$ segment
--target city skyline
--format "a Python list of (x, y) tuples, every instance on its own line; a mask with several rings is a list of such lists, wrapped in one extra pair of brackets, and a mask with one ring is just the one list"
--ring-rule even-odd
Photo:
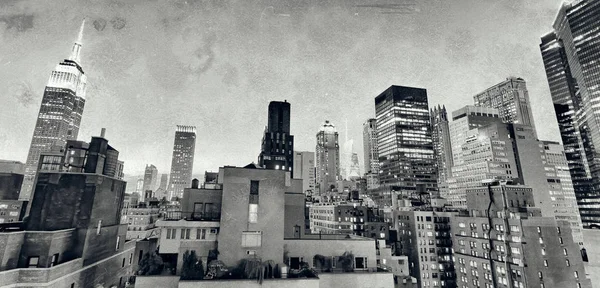
[[(270, 100), (287, 100), (295, 106), (295, 116), (291, 124), (296, 138), (295, 149), (312, 151), (315, 144), (313, 135), (323, 118), (340, 124), (348, 112), (357, 117), (349, 119), (349, 139), (356, 139), (355, 152), (362, 154), (362, 122), (374, 116), (372, 98), (389, 85), (405, 85), (427, 88), (431, 106), (444, 103), (450, 112), (471, 101), (474, 95), (509, 76), (522, 77), (527, 81), (535, 119), (542, 123), (551, 123), (537, 129), (541, 139), (560, 140), (552, 111), (549, 92), (538, 47), (540, 36), (550, 31), (560, 0), (532, 4), (516, 0), (492, 6), (465, 1), (451, 5), (447, 3), (420, 3), (405, 1), (410, 8), (405, 13), (387, 14), (381, 8), (362, 6), (340, 1), (323, 4), (268, 2), (263, 5), (244, 3), (214, 5), (198, 3), (155, 3), (141, 7), (136, 3), (115, 1), (90, 5), (73, 2), (65, 13), (74, 16), (67, 18), (54, 17), (59, 11), (52, 7), (43, 7), (44, 14), (35, 2), (19, 1), (1, 4), (4, 12), (0, 17), (0, 36), (7, 45), (0, 46), (1, 88), (5, 91), (6, 105), (0, 109), (2, 122), (19, 116), (18, 126), (0, 127), (0, 158), (24, 162), (47, 75), (56, 61), (65, 58), (82, 19), (87, 19), (82, 57), (90, 83), (79, 139), (86, 139), (105, 125), (116, 146), (124, 147), (121, 152), (127, 174), (142, 174), (146, 163), (153, 163), (162, 171), (169, 169), (171, 138), (177, 124), (185, 123), (198, 126), (199, 142), (195, 163), (196, 171), (213, 170), (222, 165), (240, 165), (254, 160), (266, 120), (263, 109)], [(229, 141), (219, 132), (223, 130), (251, 139), (246, 141)], [(241, 106), (239, 94), (253, 97), (253, 102)], [(145, 13), (162, 13), (156, 19), (144, 18), (136, 8)], [(27, 44), (33, 38), (45, 42), (44, 48)], [(323, 32), (323, 25), (341, 27)], [(236, 19), (219, 18), (224, 13)], [(295, 63), (303, 63), (302, 67), (288, 67)], [(245, 43), (243, 50), (233, 47)], [(235, 25), (227, 25), (228, 20), (235, 20)]]

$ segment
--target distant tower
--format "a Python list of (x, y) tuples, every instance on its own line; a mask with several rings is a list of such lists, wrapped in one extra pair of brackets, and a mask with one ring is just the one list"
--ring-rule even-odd
[(76, 140), (77, 138), (85, 102), (86, 84), (87, 78), (81, 66), (80, 56), (85, 19), (80, 28), (77, 40), (74, 44), (69, 58), (58, 64), (52, 72), (45, 89), (43, 96), (26, 163), (25, 176), (19, 199), (24, 200), (30, 199), (41, 153), (49, 152), (53, 148), (58, 149), (63, 148), (68, 140)]
[(372, 118), (366, 121), (363, 125), (363, 137), (364, 161), (365, 173), (369, 173), (378, 174), (379, 170), (379, 164), (377, 144), (377, 128), (376, 119)]
[[(150, 164), (151, 165), (146, 165), (143, 183), (143, 187), (142, 192), (144, 192), (145, 195), (145, 191), (149, 190), (156, 191), (157, 187), (158, 175), (158, 171), (156, 167), (154, 165)], [(146, 197), (143, 197), (142, 201), (144, 201)]]
[(448, 188), (447, 178), (451, 176), (451, 168), (453, 165), (452, 152), (449, 128), (449, 124), (447, 116), (447, 112), (445, 106), (441, 107), (438, 104), (438, 107), (434, 107), (434, 109), (430, 109), (430, 114), (432, 130), (432, 136), (434, 152), (438, 174), (438, 189), (443, 195)]
[(336, 185), (338, 180), (340, 179), (340, 158), (338, 138), (338, 134), (333, 124), (326, 120), (320, 129), (316, 136), (317, 137), (316, 154), (316, 181), (319, 186), (320, 193), (328, 191), (332, 185)]
[(400, 86), (391, 86), (375, 98), (375, 104), (377, 127), (377, 138), (380, 167), (379, 181), (381, 185), (389, 187), (395, 191), (410, 193), (417, 193), (421, 186), (427, 191), (432, 192), (437, 191), (437, 181), (428, 105), (427, 93), (425, 89)]
[(171, 168), (169, 187), (168, 186), (169, 198), (177, 197), (181, 198), (183, 194), (184, 188), (189, 188), (191, 184), (196, 140), (196, 127), (192, 126), (184, 126), (178, 125), (176, 130), (174, 144)]
[(268, 125), (265, 129), (265, 132), (262, 141), (261, 152), (258, 158), (259, 165), (267, 169), (282, 170), (289, 171), (292, 177), (294, 176), (293, 165), (294, 153), (293, 155), (294, 136), (290, 134), (290, 123), (291, 105), (286, 101), (282, 102), (276, 101), (269, 102), (268, 113)]
[(526, 82), (523, 78), (509, 77), (506, 80), (499, 83), (474, 96), (474, 100), (475, 106), (479, 106), (491, 108), (495, 108), (499, 110), (500, 117), (504, 123), (520, 124), (532, 127), (535, 132), (535, 127), (528, 91), (526, 87)]

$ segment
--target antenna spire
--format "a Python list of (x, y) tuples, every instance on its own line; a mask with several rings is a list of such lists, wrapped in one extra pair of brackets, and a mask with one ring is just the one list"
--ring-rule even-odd
[(86, 19), (84, 18), (81, 25), (76, 42), (74, 43), (70, 58), (69, 56), (69, 59), (74, 61), (78, 63), (79, 65), (80, 59), (80, 55), (82, 44), (83, 30), (84, 32), (85, 23)]

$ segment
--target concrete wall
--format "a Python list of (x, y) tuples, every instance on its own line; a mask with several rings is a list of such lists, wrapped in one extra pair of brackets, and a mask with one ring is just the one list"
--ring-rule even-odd
[(129, 259), (134, 251), (135, 245), (133, 242), (128, 242), (122, 252), (98, 262), (93, 265), (82, 267), (83, 259), (77, 259), (48, 268), (24, 268), (5, 271), (0, 272), (0, 287), (24, 287), (28, 284), (32, 287), (52, 287), (61, 288), (70, 287), (73, 283), (75, 287), (94, 287), (97, 283), (107, 287), (119, 284), (119, 280), (123, 284), (132, 273), (131, 266)]
[[(184, 220), (174, 221), (168, 221), (160, 220), (155, 224), (161, 229), (160, 236), (160, 241), (159, 254), (167, 254), (178, 253), (181, 247), (184, 242), (216, 242), (217, 240), (218, 234), (210, 233), (210, 229), (218, 229), (221, 223), (214, 221), (188, 221)], [(190, 229), (190, 240), (184, 240), (180, 239), (181, 233), (181, 229)], [(207, 229), (205, 241), (197, 238), (198, 229)], [(175, 239), (167, 239), (167, 229), (176, 229)]]
[[(166, 288), (178, 288), (180, 276), (136, 276), (135, 288), (153, 288), (157, 287)], [(199, 285), (195, 287), (200, 287)]]
[[(285, 207), (285, 193), (291, 189), (289, 181), (285, 176), (289, 177), (289, 173), (277, 170), (232, 168), (224, 168), (223, 199), (221, 217), (221, 227), (219, 237), (219, 249), (221, 253), (218, 258), (228, 265), (235, 265), (239, 260), (248, 256), (247, 251), (251, 250), (256, 251), (256, 255), (264, 260), (272, 260), (278, 262), (283, 258), (284, 218), (282, 214)], [(259, 181), (258, 223), (249, 223), (249, 201), (251, 180)], [(243, 231), (260, 231), (262, 235), (262, 242), (260, 247), (242, 247), (242, 237)]]
[(73, 251), (75, 245), (74, 241), (75, 229), (66, 229), (68, 230), (52, 231), (28, 231), (26, 232), (20, 254), (18, 267), (23, 268), (27, 268), (29, 257), (39, 256), (38, 267), (49, 267), (51, 262), (52, 255), (58, 253), (59, 255), (58, 263), (60, 263), (80, 257)]
[(17, 268), (19, 257), (24, 240), (25, 232), (21, 231), (22, 232), (6, 233), (0, 233), (0, 248), (3, 248), (0, 251), (0, 271)]
[(122, 225), (104, 226), (102, 227), (99, 236), (96, 229), (91, 228), (84, 231), (85, 235), (85, 241), (83, 249), (82, 257), (84, 260), (84, 265), (88, 265), (95, 262), (108, 257), (117, 252), (117, 241), (120, 241), (119, 245), (121, 250), (126, 239), (126, 234), (127, 224), (120, 224)]
[[(305, 195), (302, 193), (285, 193), (285, 204), (284, 223), (285, 227), (284, 236), (286, 238), (295, 238), (304, 235), (305, 231), (304, 227), (305, 225)], [(294, 179), (293, 182), (298, 182), (301, 184), (303, 183)], [(299, 233), (295, 232), (297, 228)]]
[(367, 257), (367, 268), (369, 269), (377, 267), (376, 260), (376, 244), (374, 239), (357, 240), (353, 239), (343, 240), (335, 240), (303, 239), (286, 239), (284, 242), (289, 257), (302, 257), (311, 267), (313, 263), (313, 257), (318, 254), (325, 256), (340, 256), (347, 251), (353, 253), (355, 258), (358, 257)]
[(366, 273), (354, 272), (352, 273), (323, 273), (319, 274), (320, 281), (319, 282), (319, 287), (343, 288), (348, 287), (358, 287), (381, 288), (394, 288), (394, 279), (392, 273)]
[(583, 229), (585, 247), (588, 257), (588, 262), (584, 263), (585, 265), (586, 275), (591, 281), (594, 288), (600, 288), (600, 229)]

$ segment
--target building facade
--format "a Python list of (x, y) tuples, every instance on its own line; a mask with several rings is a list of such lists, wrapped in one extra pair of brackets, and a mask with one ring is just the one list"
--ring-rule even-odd
[(378, 174), (379, 170), (379, 159), (377, 141), (377, 123), (376, 119), (372, 118), (366, 121), (363, 125), (363, 137), (364, 161), (365, 173), (371, 173)]
[(528, 91), (526, 87), (526, 83), (524, 79), (515, 77), (509, 77), (504, 81), (497, 84), (474, 96), (474, 100), (475, 106), (480, 106), (484, 107), (495, 108), (499, 110), (500, 117), (504, 123), (509, 123), (520, 124), (532, 127), (535, 133), (535, 127)]
[(600, 160), (597, 156), (596, 148), (600, 142), (600, 121), (597, 116), (600, 110), (595, 104), (600, 98), (600, 92), (597, 88), (600, 84), (600, 72), (595, 64), (600, 54), (600, 48), (597, 44), (600, 38), (600, 33), (597, 29), (597, 21), (595, 17), (600, 13), (600, 3), (586, 0), (564, 3), (560, 8), (553, 24), (554, 31), (542, 37), (540, 47), (556, 115), (570, 170), (582, 220), (584, 227), (600, 227), (600, 170)]
[(316, 183), (318, 186), (319, 193), (324, 193), (331, 190), (332, 186), (336, 186), (337, 182), (340, 178), (341, 174), (340, 167), (340, 155), (338, 137), (338, 133), (333, 123), (326, 120), (319, 130), (316, 136), (317, 141), (315, 157), (316, 155)]
[(437, 193), (437, 174), (435, 163), (428, 106), (427, 93), (425, 89), (400, 86), (391, 86), (375, 98), (377, 137), (380, 171), (379, 176), (381, 185), (389, 186), (396, 190), (411, 193), (417, 191), (417, 186), (422, 186), (425, 191)]
[(591, 282), (586, 277), (579, 246), (572, 240), (570, 227), (568, 223), (549, 217), (542, 217), (539, 209), (534, 207), (535, 202), (532, 189), (525, 186), (519, 186), (491, 183), (486, 187), (469, 189), (468, 205), (471, 210), (452, 219), (452, 230), (455, 235), (453, 247), (456, 260), (457, 280), (458, 287), (591, 287)]
[[(143, 187), (142, 191), (144, 191), (144, 192), (149, 190), (156, 191), (158, 187), (157, 183), (158, 179), (158, 172), (157, 167), (151, 164), (150, 165), (146, 165), (144, 177)], [(142, 201), (144, 200), (143, 198)]]
[(82, 46), (82, 38), (84, 26), (84, 21), (81, 26), (77, 40), (74, 44), (69, 58), (58, 64), (52, 72), (45, 88), (26, 163), (25, 177), (20, 197), (21, 200), (30, 200), (36, 175), (40, 155), (56, 147), (63, 148), (67, 140), (76, 140), (77, 138), (85, 103), (85, 99), (87, 78), (81, 66), (81, 59), (80, 54)]
[(430, 208), (418, 209), (412, 209), (401, 211), (394, 211), (394, 224), (395, 228), (398, 232), (399, 248), (399, 254), (408, 256), (408, 262), (410, 276), (416, 278), (420, 287), (456, 287), (456, 276), (453, 259), (452, 246), (452, 232), (450, 224), (450, 220), (453, 216), (452, 212), (438, 211)]
[(259, 165), (268, 169), (290, 171), (293, 176), (294, 158), (294, 140), (294, 136), (290, 134), (290, 125), (291, 105), (286, 101), (283, 102), (273, 101), (269, 103), (268, 122), (262, 141), (261, 152), (258, 158)]
[(438, 183), (437, 183), (440, 194), (446, 195), (448, 190), (448, 185), (447, 181), (450, 176), (451, 178), (451, 168), (453, 165), (451, 141), (450, 138), (449, 123), (445, 106), (441, 107), (437, 106), (430, 110), (430, 121), (432, 128), (432, 135), (434, 152), (438, 176)]
[(174, 197), (182, 198), (184, 189), (191, 185), (196, 139), (196, 128), (193, 126), (184, 126), (178, 125), (175, 136), (172, 161), (171, 168), (168, 191), (169, 195), (168, 198), (171, 199)]
[(118, 152), (102, 137), (92, 137), (91, 143), (69, 140), (60, 152), (41, 154), (37, 179), (29, 214), (29, 219), (23, 229), (8, 230), (0, 233), (0, 242), (9, 244), (1, 246), (5, 261), (0, 266), (0, 286), (45, 287), (68, 287), (123, 286), (133, 274), (132, 263), (135, 244), (126, 240), (126, 225), (119, 224), (126, 183), (116, 177), (117, 172), (113, 164), (118, 161)]
[(308, 196), (312, 196), (315, 191), (315, 161), (314, 163), (315, 156), (315, 152), (301, 151), (294, 151), (294, 162), (293, 171), (295, 171), (294, 177), (297, 179), (302, 179), (304, 193)]

